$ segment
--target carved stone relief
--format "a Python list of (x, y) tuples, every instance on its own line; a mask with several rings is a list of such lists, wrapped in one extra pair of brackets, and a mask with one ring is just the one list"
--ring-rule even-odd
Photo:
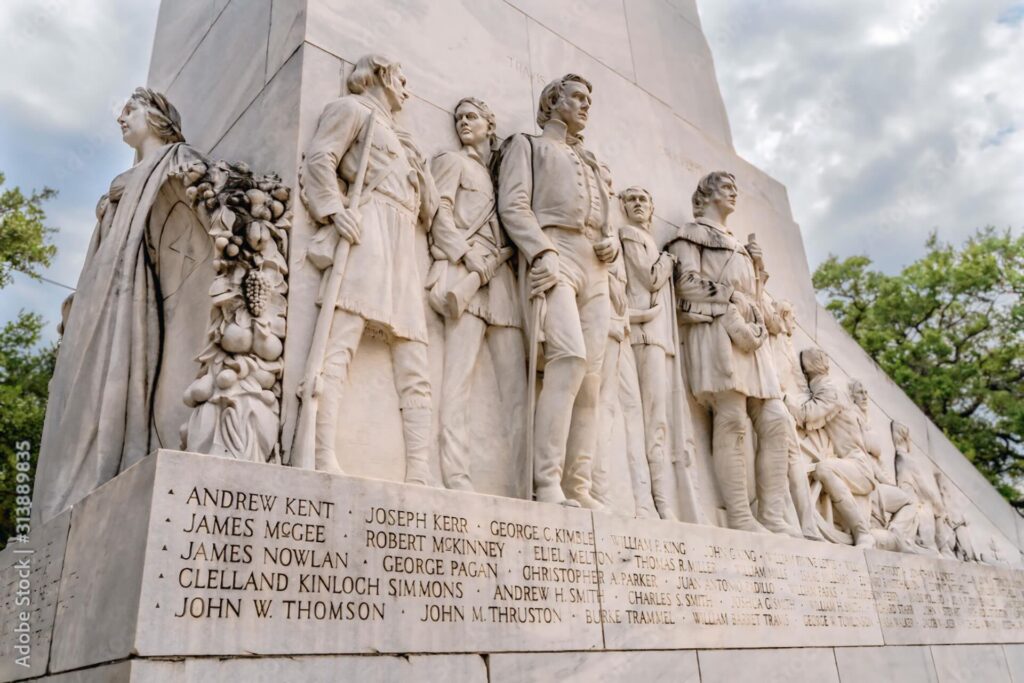
[(437, 208), (437, 192), (424, 157), (411, 136), (394, 120), (409, 95), (400, 64), (374, 54), (360, 59), (346, 83), (351, 94), (326, 105), (302, 166), (303, 199), (310, 214), (322, 225), (308, 253), (309, 261), (324, 272), (318, 302), (320, 308), (300, 393), (303, 401), (291, 460), (303, 467), (314, 461), (317, 470), (340, 473), (335, 451), (339, 401), (347, 383), (348, 369), (366, 328), (372, 329), (388, 340), (395, 365), (395, 385), (399, 395), (406, 454), (406, 482), (427, 485), (431, 479), (427, 462), (431, 429), (431, 391), (427, 353), (427, 327), (421, 300), (414, 239), (416, 222), (429, 220)]
[[(795, 419), (791, 413), (788, 420), (789, 440), (787, 476), (789, 500), (792, 505), (792, 514), (799, 525), (805, 539), (820, 541), (824, 539), (819, 530), (819, 514), (811, 498), (809, 475), (811, 468), (809, 462), (816, 452), (813, 441), (807, 439), (806, 433), (798, 427)], [(800, 367), (800, 362), (793, 346), (793, 336), (796, 326), (792, 305), (786, 301), (773, 301), (766, 295), (769, 300), (765, 303), (766, 325), (782, 391), (785, 397), (798, 397), (806, 391), (806, 379)], [(804, 452), (805, 442), (811, 450), (811, 458), (807, 457)]]
[(545, 364), (542, 386), (534, 404), (529, 392), (532, 433), (528, 433), (528, 466), (533, 472), (534, 494), (537, 500), (599, 509), (603, 506), (591, 496), (593, 462), (597, 448), (597, 425), (602, 363), (610, 322), (608, 264), (614, 261), (620, 248), (608, 222), (610, 197), (604, 168), (578, 137), (586, 126), (593, 87), (585, 78), (571, 73), (546, 85), (541, 94), (536, 123), (544, 130), (540, 136), (514, 135), (503, 146), (498, 179), (498, 212), (508, 234), (518, 248), (529, 292), (527, 321), (530, 386), (535, 379), (538, 345), (542, 345)]
[(794, 397), (787, 396), (787, 404), (798, 425), (817, 446), (811, 476), (814, 483), (811, 494), (813, 500), (818, 493), (825, 493), (825, 499), (819, 499), (819, 529), (826, 538), (834, 542), (845, 542), (847, 533), (857, 546), (872, 547), (876, 544), (868, 526), (867, 498), (874, 489), (873, 471), (858, 416), (860, 411), (837, 388), (829, 375), (829, 359), (823, 351), (813, 348), (800, 353), (801, 368), (806, 379), (806, 390)]
[(289, 193), (276, 176), (255, 177), (245, 166), (211, 161), (183, 141), (180, 114), (161, 93), (138, 87), (118, 117), (124, 141), (136, 151), (136, 164), (116, 178), (97, 206), (97, 224), (75, 294), (63, 305), (61, 349), (53, 378), (36, 480), (34, 514), (45, 522), (158, 447), (182, 447), (201, 452), (264, 462), (274, 460), (278, 452), (282, 339), (285, 333), (287, 278), (286, 261)]
[[(738, 195), (734, 175), (717, 171), (702, 178), (693, 196), (694, 222), (683, 226), (668, 248), (676, 260), (675, 288), (679, 301), (679, 323), (683, 326), (686, 369), (692, 394), (712, 412), (712, 446), (716, 480), (726, 506), (728, 525), (734, 529), (802, 535), (785, 518), (788, 459), (790, 444), (789, 422), (765, 329), (762, 291), (766, 276), (761, 249), (752, 238), (744, 245), (730, 233), (725, 221), (735, 208)], [(758, 511), (755, 519), (748, 497), (744, 441), (751, 438), (750, 422), (758, 445), (754, 473)]]
[[(428, 158), (398, 117), (410, 95), (400, 63), (373, 54), (359, 59), (347, 80), (348, 94), (326, 105), (298, 170), (303, 204), (318, 231), (295, 261), (320, 276), (315, 329), (308, 341), (299, 416), (289, 462), (281, 462), (283, 341), (288, 327), (288, 260), (292, 194), (276, 175), (257, 175), (244, 165), (211, 160), (183, 143), (178, 112), (157, 92), (138, 89), (119, 118), (125, 140), (137, 153), (137, 165), (116, 179), (96, 210), (99, 221), (76, 297), (68, 306), (39, 467), (37, 511), (50, 518), (157, 447), (179, 444), (190, 451), (341, 473), (336, 451), (343, 393), (355, 390), (348, 375), (365, 333), (384, 342), (391, 357), (405, 452), (405, 482), (484, 492), (472, 472), (482, 450), (470, 424), (476, 384), (491, 381), (502, 411), (503, 470), (516, 480), (502, 491), (526, 499), (651, 518), (706, 523), (700, 480), (715, 481), (730, 528), (977, 561), (1005, 562), (996, 544), (975, 538), (955, 485), (912, 453), (908, 429), (894, 422), (895, 469), (885, 467), (878, 437), (870, 427), (866, 388), (855, 380), (841, 391), (820, 348), (794, 352), (794, 306), (766, 294), (766, 256), (753, 233), (742, 240), (727, 226), (740, 195), (735, 176), (722, 170), (703, 176), (691, 198), (693, 214), (661, 248), (652, 231), (654, 197), (641, 186), (613, 192), (611, 170), (582, 142), (595, 89), (586, 78), (570, 73), (544, 86), (536, 111), (540, 134), (515, 134), (498, 144), (495, 112), (481, 99), (465, 96), (452, 110), (458, 145)], [(711, 416), (711, 472), (699, 472), (691, 398)], [(438, 452), (440, 482), (431, 473), (431, 453)], [(444, 360), (431, 387), (430, 360)], [(478, 374), (483, 357), (492, 365), (486, 379)]]
[(193, 411), (183, 429), (182, 447), (188, 450), (258, 462), (279, 462), (279, 433), (283, 343), (286, 325), (288, 268), (287, 262), (290, 192), (275, 175), (255, 176), (245, 165), (220, 162), (203, 168), (203, 175), (191, 183), (185, 193), (199, 210), (208, 216), (208, 233), (214, 245), (214, 279), (209, 291), (212, 308), (208, 326), (207, 344), (198, 357), (201, 371), (185, 392), (184, 401)]
[[(495, 194), (489, 166), (497, 144), (495, 116), (486, 103), (475, 98), (464, 98), (455, 106), (455, 128), (463, 147), (459, 151), (442, 152), (431, 161), (431, 170), (441, 199), (430, 230), (432, 265), (427, 278), (430, 306), (445, 319), (445, 355), (440, 414), (440, 461), (445, 487), (473, 491), (470, 465), (474, 449), (467, 425), (473, 375), (484, 342), (488, 344), (509, 429), (509, 451), (520, 463), (523, 459), (526, 392), (526, 365), (522, 334), (522, 312), (514, 262), (515, 251), (498, 221)], [(522, 494), (529, 488), (524, 470)]]

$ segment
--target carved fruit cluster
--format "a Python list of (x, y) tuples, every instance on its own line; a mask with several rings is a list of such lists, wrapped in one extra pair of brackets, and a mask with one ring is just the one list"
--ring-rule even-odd
[(183, 176), (187, 197), (205, 217), (214, 247), (215, 278), (211, 288), (212, 310), (207, 345), (197, 359), (202, 366), (199, 375), (186, 391), (185, 402), (195, 410), (183, 433), (186, 448), (203, 452), (218, 453), (242, 459), (267, 461), (276, 458), (285, 327), (288, 281), (287, 255), (291, 192), (276, 175), (255, 176), (245, 163), (193, 164)]
[(258, 317), (262, 315), (266, 307), (270, 292), (270, 287), (269, 278), (264, 275), (262, 271), (253, 270), (246, 275), (244, 283), (244, 293), (249, 312), (254, 316)]

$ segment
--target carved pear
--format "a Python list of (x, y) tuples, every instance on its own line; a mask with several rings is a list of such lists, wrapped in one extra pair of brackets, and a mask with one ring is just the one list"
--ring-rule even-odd
[(255, 336), (253, 347), (256, 354), (261, 358), (268, 361), (273, 361), (280, 357), (283, 350), (283, 346), (280, 340), (275, 336), (266, 332), (261, 329), (257, 329)]

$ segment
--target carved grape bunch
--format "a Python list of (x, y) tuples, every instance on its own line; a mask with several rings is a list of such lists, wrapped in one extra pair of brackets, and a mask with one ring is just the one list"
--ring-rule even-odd
[(244, 293), (249, 312), (256, 317), (262, 316), (266, 307), (270, 292), (270, 284), (269, 280), (262, 271), (252, 270), (246, 275), (244, 283)]

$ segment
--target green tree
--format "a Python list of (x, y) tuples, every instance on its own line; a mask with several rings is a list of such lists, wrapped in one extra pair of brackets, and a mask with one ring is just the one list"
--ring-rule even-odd
[(1024, 493), (1020, 487), (1024, 473), (1024, 237), (986, 227), (979, 230), (959, 248), (940, 242), (934, 234), (928, 240), (926, 254), (894, 276), (871, 269), (871, 259), (859, 255), (842, 260), (832, 255), (813, 274), (813, 285), (828, 298), (827, 308), (863, 348), (1019, 511), (1024, 510)]
[(48, 188), (33, 192), (27, 196), (17, 187), (3, 189), (5, 175), (0, 171), (0, 248), (0, 289), (10, 284), (12, 271), (19, 271), (38, 278), (37, 267), (50, 265), (57, 248), (47, 239), (55, 230), (44, 226), (45, 214), (41, 203), (56, 196), (56, 191)]
[[(16, 319), (5, 324), (0, 331), (0, 547), (15, 533), (18, 484), (24, 485), (24, 473), (18, 471), (18, 450), (29, 454), (28, 466), (29, 484), (34, 475), (48, 392), (48, 383), (53, 371), (55, 346), (39, 347), (43, 320), (36, 314), (21, 312)], [(57, 248), (48, 240), (54, 230), (45, 226), (46, 217), (42, 204), (56, 195), (55, 191), (48, 188), (25, 195), (19, 188), (2, 189), (6, 177), (0, 173), (0, 289), (10, 284), (14, 270), (38, 279), (38, 268), (50, 265)]]
[(39, 315), (21, 312), (17, 319), (9, 322), (0, 331), (0, 436), (0, 546), (5, 545), (16, 529), (19, 464), (19, 453), (23, 461), (21, 468), (29, 467), (27, 483), (22, 472), (22, 484), (33, 482), (48, 393), (48, 383), (53, 371), (56, 354), (56, 345), (40, 347), (41, 332), (43, 321)]

